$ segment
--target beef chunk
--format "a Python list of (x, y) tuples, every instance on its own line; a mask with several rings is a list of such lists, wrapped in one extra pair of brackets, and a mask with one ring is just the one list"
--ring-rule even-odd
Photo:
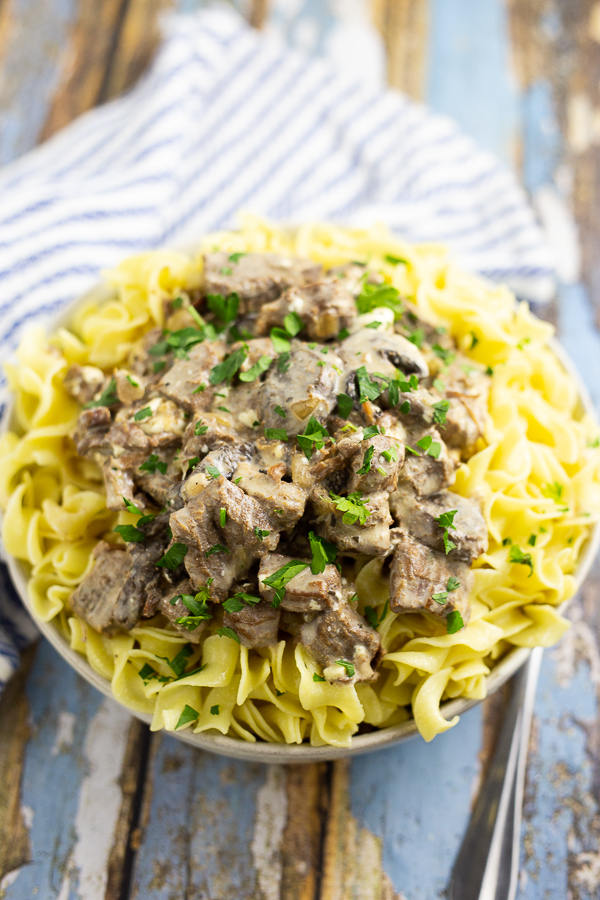
[(107, 451), (106, 437), (111, 424), (111, 416), (110, 411), (107, 407), (101, 406), (83, 410), (80, 414), (73, 438), (78, 456), (84, 457), (99, 451)]
[[(260, 505), (234, 485), (221, 476), (209, 485), (196, 497), (181, 510), (171, 515), (170, 521), (174, 541), (186, 544), (189, 548), (185, 558), (185, 565), (195, 590), (207, 584), (208, 579), (212, 577), (211, 594), (217, 600), (224, 600), (232, 584), (246, 574), (253, 560), (275, 549), (279, 537), (270, 532), (270, 523)], [(269, 535), (261, 539), (257, 531), (269, 531)], [(225, 550), (213, 551), (217, 545), (224, 546)], [(221, 510), (226, 511), (222, 517)]]
[[(156, 387), (163, 395), (189, 411), (197, 412), (208, 408), (212, 401), (213, 389), (210, 385), (210, 373), (212, 368), (224, 359), (226, 352), (225, 343), (213, 341), (197, 344), (189, 350), (187, 359), (177, 359), (171, 367), (162, 376)], [(198, 391), (201, 385), (206, 385), (205, 389)]]
[(239, 485), (246, 494), (258, 501), (268, 515), (271, 525), (271, 530), (279, 531), (284, 530), (289, 531), (303, 515), (307, 498), (306, 492), (293, 484), (283, 482), (266, 474), (262, 474), (257, 468), (247, 461), (241, 461), (235, 472), (234, 480), (241, 478)]
[(171, 623), (174, 629), (185, 635), (192, 643), (198, 643), (202, 633), (206, 627), (207, 620), (201, 621), (197, 627), (190, 631), (184, 626), (177, 624), (176, 619), (191, 615), (190, 610), (185, 606), (180, 597), (173, 605), (172, 600), (181, 595), (193, 595), (195, 593), (192, 588), (189, 579), (184, 579), (175, 585), (165, 586), (162, 593), (159, 598), (158, 609)]
[(225, 613), (223, 620), (224, 626), (232, 628), (239, 638), (242, 645), (248, 648), (260, 648), (270, 646), (277, 643), (280, 614), (280, 609), (273, 609), (269, 602), (262, 601), (255, 606), (245, 605), (239, 612)]
[(316, 529), (321, 536), (334, 543), (343, 554), (354, 556), (365, 554), (372, 556), (380, 556), (388, 554), (390, 541), (389, 528), (392, 520), (389, 509), (388, 493), (382, 491), (363, 495), (362, 500), (370, 513), (364, 524), (347, 524), (343, 521), (344, 511), (338, 510), (326, 490), (319, 485), (311, 492), (311, 498), (314, 509), (317, 514)]
[[(186, 429), (184, 436), (181, 456), (183, 461), (196, 457), (201, 458), (216, 446), (224, 444), (233, 444), (238, 441), (240, 437), (229, 416), (220, 413), (206, 412), (201, 412), (196, 414)], [(206, 428), (202, 434), (196, 434), (196, 430)]]
[(128, 577), (131, 559), (128, 552), (101, 541), (95, 547), (93, 553), (95, 560), (95, 565), (70, 597), (70, 604), (72, 611), (99, 632), (110, 634), (116, 630), (113, 614), (120, 592)]
[[(352, 476), (348, 484), (348, 490), (352, 492), (357, 491), (366, 492), (395, 490), (398, 479), (398, 472), (404, 462), (404, 447), (398, 440), (386, 435), (377, 435), (367, 440), (362, 441), (351, 461)], [(368, 470), (361, 472), (366, 466)], [(383, 454), (388, 454), (389, 458)]]
[(392, 378), (397, 376), (397, 368), (407, 375), (415, 374), (420, 378), (428, 375), (429, 371), (425, 358), (415, 345), (400, 335), (364, 328), (351, 335), (342, 342), (338, 350), (339, 356), (343, 359), (347, 371), (355, 370), (363, 366), (371, 373), (379, 373)]
[(349, 328), (357, 317), (357, 311), (353, 296), (338, 282), (329, 280), (301, 287), (293, 287), (286, 290), (276, 301), (263, 305), (256, 322), (254, 331), (258, 334), (268, 334), (272, 326), (283, 326), (285, 316), (292, 312), (296, 313), (302, 320), (306, 328), (309, 339), (313, 341), (324, 341), (336, 337), (342, 328)]
[(169, 541), (167, 534), (168, 514), (162, 514), (139, 528), (148, 535), (143, 542), (132, 543), (129, 549), (131, 564), (130, 573), (120, 593), (114, 608), (113, 617), (116, 623), (127, 630), (131, 630), (139, 620), (147, 593), (158, 588), (162, 574), (162, 570), (156, 566), (165, 552)]
[(470, 563), (488, 549), (488, 534), (485, 520), (477, 504), (461, 496), (448, 491), (442, 491), (424, 498), (417, 497), (412, 490), (404, 488), (393, 493), (390, 497), (390, 507), (395, 519), (412, 534), (415, 539), (438, 551), (445, 552), (443, 539), (444, 529), (435, 520), (445, 512), (452, 510), (457, 510), (453, 523), (455, 527), (449, 529), (448, 536), (457, 545), (455, 549), (451, 550), (449, 556)]
[(446, 387), (445, 396), (450, 401), (450, 407), (447, 413), (446, 424), (441, 430), (444, 440), (449, 447), (460, 450), (464, 460), (473, 454), (477, 440), (483, 436), (487, 419), (490, 379), (484, 371), (471, 365), (467, 365), (463, 368), (457, 364), (453, 364), (443, 378)]
[[(294, 612), (316, 612), (341, 601), (342, 593), (341, 578), (338, 570), (333, 564), (328, 564), (323, 573), (314, 575), (309, 567), (293, 577), (285, 587), (285, 592), (281, 605), (282, 609)], [(275, 598), (275, 591), (264, 583), (264, 579), (272, 575), (292, 560), (290, 557), (275, 553), (270, 553), (261, 562), (259, 573), (259, 589), (262, 596), (270, 602)]]
[(83, 406), (92, 401), (96, 394), (100, 392), (104, 384), (106, 377), (101, 369), (93, 366), (82, 366), (75, 364), (69, 367), (64, 379), (63, 384), (68, 393), (76, 399), (78, 403)]
[[(407, 429), (406, 445), (421, 455), (417, 455), (406, 450), (404, 464), (399, 473), (398, 486), (410, 485), (417, 495), (424, 496), (438, 492), (454, 482), (456, 469), (458, 465), (457, 461), (450, 456), (437, 430), (415, 426)], [(432, 437), (432, 441), (440, 444), (440, 452), (437, 458), (429, 455), (419, 449), (418, 442), (428, 435)]]
[(184, 504), (182, 497), (183, 484), (175, 475), (174, 470), (170, 466), (165, 475), (157, 470), (153, 472), (138, 469), (135, 474), (135, 478), (137, 485), (155, 501), (159, 507), (175, 510), (180, 509)]
[(263, 304), (276, 299), (282, 291), (293, 285), (302, 285), (316, 281), (321, 271), (321, 266), (310, 261), (296, 257), (292, 258), (270, 253), (247, 253), (235, 260), (230, 260), (230, 254), (221, 252), (204, 255), (205, 294), (219, 294), (225, 297), (235, 292), (240, 299), (240, 307), (239, 311), (241, 315), (258, 311)]
[[(257, 407), (260, 421), (268, 428), (284, 428), (288, 435), (295, 435), (304, 431), (311, 415), (322, 421), (331, 412), (337, 401), (337, 395), (341, 389), (341, 360), (330, 350), (326, 356), (305, 346), (298, 346), (292, 349), (289, 361), (290, 365), (286, 372), (277, 365), (271, 366), (261, 387)], [(286, 415), (283, 419), (275, 410), (276, 405), (282, 408)]]
[[(396, 613), (427, 611), (440, 618), (445, 618), (451, 611), (458, 610), (466, 625), (470, 614), (469, 597), (473, 581), (473, 575), (466, 563), (453, 559), (416, 541), (404, 528), (394, 529), (394, 542), (396, 547), (391, 566), (390, 583), (390, 609)], [(450, 577), (460, 582), (456, 590), (448, 591), (448, 585)], [(441, 594), (447, 591), (447, 598), (440, 598), (440, 603), (433, 599), (433, 594)]]
[[(311, 622), (301, 627), (301, 642), (315, 660), (323, 666), (323, 674), (328, 682), (361, 682), (374, 680), (377, 676), (373, 669), (378, 657), (381, 645), (379, 634), (367, 624), (365, 620), (347, 604), (341, 604), (320, 614)], [(338, 661), (343, 661), (353, 664), (356, 673), (352, 676)]]
[(123, 498), (125, 497), (128, 501), (133, 502), (134, 491), (135, 487), (131, 470), (122, 467), (119, 460), (111, 457), (103, 463), (102, 470), (106, 493), (106, 504), (108, 509), (117, 511), (125, 509), (126, 505)]

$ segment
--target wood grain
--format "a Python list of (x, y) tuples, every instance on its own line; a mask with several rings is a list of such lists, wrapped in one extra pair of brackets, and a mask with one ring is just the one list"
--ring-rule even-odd
[(387, 81), (390, 86), (399, 89), (418, 100), (424, 99), (425, 93), (429, 0), (372, 0), (372, 12), (374, 20), (382, 35), (386, 51), (387, 71)]
[(600, 239), (600, 206), (598, 199), (600, 178), (600, 6), (596, 0), (572, 0), (551, 6), (546, 0), (510, 0), (510, 18), (515, 67), (524, 91), (530, 91), (545, 83), (550, 86), (556, 119), (563, 138), (556, 163), (558, 185), (572, 209), (578, 226), (581, 246), (583, 280), (600, 317), (600, 258), (597, 250)]
[(13, 872), (30, 861), (31, 850), (28, 831), (21, 806), (21, 785), (26, 744), (31, 734), (29, 722), (29, 709), (24, 690), (25, 682), (31, 668), (35, 651), (35, 647), (24, 653), (21, 667), (8, 684), (0, 700), (0, 880), (9, 873)]
[(281, 845), (282, 865), (281, 900), (312, 900), (316, 897), (320, 871), (320, 860), (324, 819), (329, 802), (328, 785), (328, 765), (291, 766), (286, 769), (287, 818)]

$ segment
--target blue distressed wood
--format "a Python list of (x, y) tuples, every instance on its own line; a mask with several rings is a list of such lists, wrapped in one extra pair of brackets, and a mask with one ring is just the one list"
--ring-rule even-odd
[[(30, 706), (32, 736), (26, 748), (21, 800), (26, 822), (30, 823), (31, 863), (23, 867), (3, 896), (4, 900), (23, 900), (37, 896), (46, 900), (78, 900), (77, 874), (66, 880), (69, 861), (76, 842), (75, 823), (82, 784), (87, 774), (85, 743), (89, 727), (104, 701), (103, 697), (69, 667), (47, 642), (41, 641), (27, 686), (27, 696)], [(91, 894), (84, 900), (95, 900), (95, 895)], [(102, 807), (99, 796), (98, 813)]]
[(264, 787), (267, 771), (264, 766), (243, 763), (214, 756), (192, 748), (164, 734), (159, 739), (159, 747), (152, 761), (148, 778), (150, 801), (143, 842), (135, 863), (131, 900), (170, 900), (174, 897), (234, 897), (238, 900), (250, 900), (256, 896), (256, 872), (252, 856), (253, 831), (256, 815), (257, 792)]
[(353, 760), (351, 768), (351, 809), (358, 823), (383, 840), (383, 868), (395, 888), (407, 900), (429, 900), (440, 895), (446, 885), (451, 867), (469, 818), (471, 797), (480, 771), (479, 759), (482, 743), (482, 713), (480, 707), (468, 711), (457, 726), (428, 744), (416, 738), (403, 745)]

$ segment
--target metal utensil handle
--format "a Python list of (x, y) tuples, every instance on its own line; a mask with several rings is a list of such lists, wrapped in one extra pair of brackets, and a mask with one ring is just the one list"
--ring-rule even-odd
[(527, 751), (537, 684), (543, 651), (535, 647), (525, 667), (513, 677), (511, 694), (488, 775), (482, 787), (452, 872), (448, 895), (450, 900), (515, 900), (519, 863), (521, 817)]

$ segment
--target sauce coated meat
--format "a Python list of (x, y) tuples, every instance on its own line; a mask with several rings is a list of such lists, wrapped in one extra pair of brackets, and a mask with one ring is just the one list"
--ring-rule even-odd
[(204, 257), (205, 286), (192, 300), (186, 294), (165, 303), (166, 330), (155, 328), (137, 344), (127, 364), (109, 374), (92, 367), (71, 366), (63, 385), (83, 406), (73, 438), (77, 454), (98, 464), (104, 476), (108, 508), (137, 514), (137, 523), (117, 528), (126, 544), (102, 541), (95, 550), (95, 565), (70, 599), (73, 610), (101, 633), (129, 630), (145, 618), (178, 630), (197, 642), (209, 623), (226, 626), (248, 648), (262, 648), (284, 638), (302, 643), (329, 681), (347, 683), (375, 680), (382, 652), (379, 634), (359, 613), (352, 579), (368, 558), (388, 558), (391, 610), (397, 613), (425, 612), (440, 621), (469, 622), (470, 563), (488, 549), (486, 524), (476, 503), (451, 492), (457, 466), (475, 452), (485, 426), (489, 380), (483, 369), (462, 358), (450, 336), (419, 319), (399, 298), (394, 323), (387, 307), (380, 323), (359, 313), (356, 296), (381, 284), (381, 276), (355, 263), (326, 272), (312, 261), (269, 254), (231, 254), (215, 252)]

